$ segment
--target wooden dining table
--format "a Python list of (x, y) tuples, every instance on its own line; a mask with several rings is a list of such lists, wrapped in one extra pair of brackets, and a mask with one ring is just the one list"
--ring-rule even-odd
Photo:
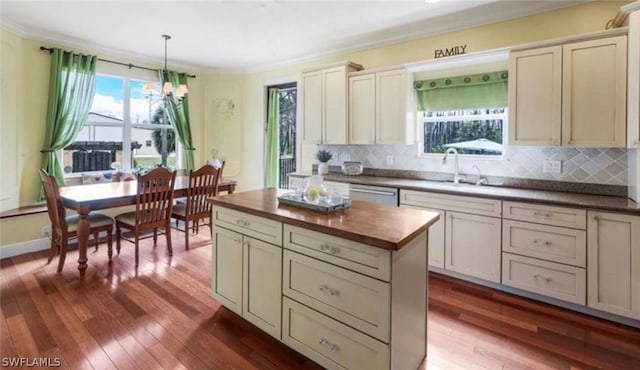
[[(79, 255), (78, 262), (78, 268), (80, 276), (84, 276), (88, 261), (87, 256), (87, 250), (89, 235), (89, 226), (88, 215), (91, 211), (110, 208), (132, 205), (136, 204), (137, 188), (137, 181), (125, 181), (123, 182), (114, 182), (84, 185), (66, 186), (60, 188), (60, 195), (64, 206), (69, 209), (74, 210), (78, 213), (79, 217), (77, 234)], [(184, 176), (176, 177), (174, 188), (174, 198), (187, 197), (188, 177)], [(235, 180), (222, 179), (219, 185), (219, 192), (234, 193), (237, 183)]]

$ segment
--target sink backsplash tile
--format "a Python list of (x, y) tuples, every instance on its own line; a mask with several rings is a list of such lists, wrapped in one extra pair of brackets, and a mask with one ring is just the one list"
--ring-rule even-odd
[[(470, 157), (460, 155), (459, 164), (459, 173), (474, 176), (487, 176), (508, 177), (538, 180), (546, 180), (628, 186), (627, 168), (628, 170), (627, 150), (623, 148), (575, 148), (519, 146), (507, 146), (502, 159)], [(446, 164), (442, 164), (442, 155), (435, 155), (427, 157), (418, 157), (418, 147), (414, 145), (322, 145), (321, 147), (335, 153), (330, 165), (339, 165), (346, 160), (363, 162), (364, 168), (369, 168), (442, 172), (453, 172), (453, 160), (448, 160)], [(558, 174), (542, 173), (543, 160), (562, 160), (562, 172)], [(385, 166), (387, 156), (393, 156), (393, 166)]]

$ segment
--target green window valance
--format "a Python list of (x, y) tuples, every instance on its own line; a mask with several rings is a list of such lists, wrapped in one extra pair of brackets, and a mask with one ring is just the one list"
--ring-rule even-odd
[(416, 90), (418, 111), (438, 111), (464, 109), (507, 107), (507, 93), (508, 71), (495, 72), (458, 76), (439, 79), (415, 81), (413, 86)]

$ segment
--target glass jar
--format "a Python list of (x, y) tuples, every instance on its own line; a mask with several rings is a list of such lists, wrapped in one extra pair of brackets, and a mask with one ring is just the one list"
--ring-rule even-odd
[(327, 191), (324, 185), (322, 176), (317, 175), (313, 175), (304, 179), (303, 184), (303, 198), (308, 202), (314, 203), (318, 203), (321, 197), (326, 197)]

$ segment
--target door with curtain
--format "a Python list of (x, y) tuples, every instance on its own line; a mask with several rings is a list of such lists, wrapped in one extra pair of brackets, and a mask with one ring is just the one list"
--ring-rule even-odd
[(284, 188), (288, 187), (287, 175), (296, 171), (296, 113), (297, 93), (296, 83), (267, 86), (267, 113), (265, 129), (265, 187), (275, 187)]

